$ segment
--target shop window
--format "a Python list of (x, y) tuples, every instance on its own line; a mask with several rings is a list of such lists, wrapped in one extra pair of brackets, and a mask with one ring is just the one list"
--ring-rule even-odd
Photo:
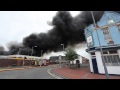
[(116, 66), (120, 65), (120, 59), (118, 54), (116, 50), (112, 50), (114, 51), (109, 51), (109, 54), (107, 54), (103, 56), (104, 58), (105, 64), (108, 66)]

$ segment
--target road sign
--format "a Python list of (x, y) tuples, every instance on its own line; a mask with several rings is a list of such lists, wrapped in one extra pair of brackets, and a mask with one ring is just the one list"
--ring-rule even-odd
[(94, 43), (93, 42), (92, 33), (91, 32), (87, 32), (86, 36), (87, 44), (88, 47), (92, 47)]

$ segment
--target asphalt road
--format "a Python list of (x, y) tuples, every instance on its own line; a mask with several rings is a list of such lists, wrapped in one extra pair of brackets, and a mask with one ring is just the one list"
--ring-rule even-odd
[(47, 71), (51, 66), (48, 66), (46, 67), (34, 68), (30, 69), (18, 70), (10, 71), (6, 71), (0, 72), (0, 79), (55, 79), (53, 76), (49, 75)]

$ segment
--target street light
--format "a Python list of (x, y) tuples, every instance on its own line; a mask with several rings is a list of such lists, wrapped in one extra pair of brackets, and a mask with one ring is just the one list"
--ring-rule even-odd
[[(63, 55), (65, 50), (64, 48), (64, 44), (60, 44), (63, 46)], [(60, 60), (62, 59), (60, 55), (59, 59), (60, 57)], [(61, 66), (61, 61), (60, 62), (60, 68)]]
[(42, 54), (43, 50), (41, 50), (41, 56), (42, 58)]
[[(38, 46), (32, 46), (32, 50), (31, 57), (33, 53), (33, 48)], [(30, 65), (31, 67), (31, 63), (30, 61)]]
[(38, 46), (32, 46), (32, 50), (31, 57), (33, 53), (33, 48)]
[(60, 44), (63, 46), (63, 52), (64, 50), (64, 44)]
[(18, 53), (19, 56), (20, 54), (20, 49), (22, 48), (19, 48)]
[[(100, 41), (97, 30), (95, 30), (97, 35), (98, 40), (100, 47), (100, 52), (102, 56), (102, 60), (105, 72), (106, 78), (107, 79), (109, 79), (109, 76), (105, 63), (104, 59), (105, 60), (103, 56), (103, 51), (102, 50)], [(93, 11), (91, 11), (92, 17), (95, 27), (96, 29), (97, 27), (95, 21), (94, 14), (93, 16)]]
[[(20, 55), (21, 47), (19, 47), (18, 55)], [(23, 58), (23, 67), (25, 62), (25, 60), (24, 62), (25, 58)]]

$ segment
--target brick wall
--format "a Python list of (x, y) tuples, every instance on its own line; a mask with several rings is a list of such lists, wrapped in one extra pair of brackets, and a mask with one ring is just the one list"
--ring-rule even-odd
[[(0, 67), (4, 67), (13, 66), (23, 66), (23, 60), (19, 60), (11, 59), (0, 59)], [(29, 66), (31, 61), (29, 60), (24, 60), (24, 66)]]

